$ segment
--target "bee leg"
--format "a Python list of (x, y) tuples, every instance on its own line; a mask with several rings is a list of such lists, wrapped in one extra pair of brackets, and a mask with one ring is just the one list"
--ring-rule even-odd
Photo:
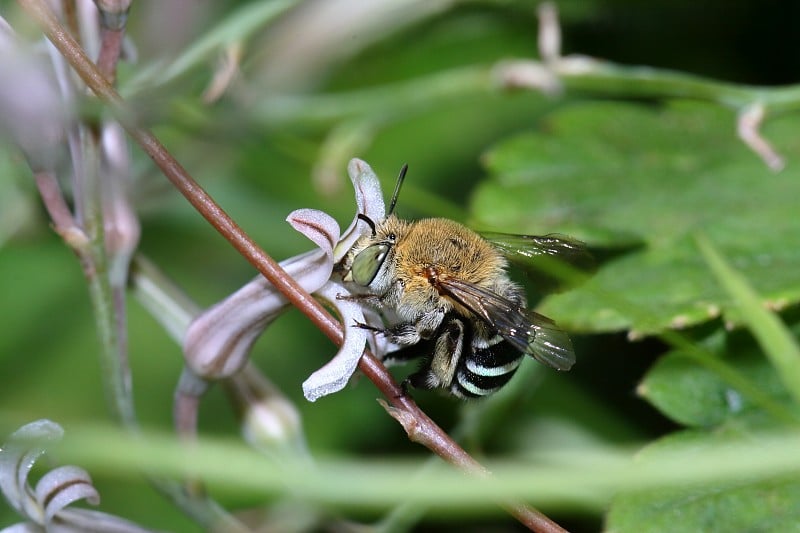
[(379, 308), (383, 307), (383, 303), (381, 297), (375, 294), (337, 294), (336, 300), (349, 301), (375, 308)]
[[(433, 342), (428, 340), (391, 352), (385, 355), (381, 361), (388, 366), (400, 363), (404, 363), (419, 358), (429, 358)], [(402, 381), (400, 385), (402, 392), (401, 396), (410, 396), (410, 388), (430, 389), (431, 388), (428, 384), (429, 362), (425, 361), (419, 370)]]
[(387, 365), (394, 365), (406, 363), (413, 360), (429, 356), (432, 349), (431, 342), (429, 341), (424, 341), (417, 344), (405, 347), (385, 354), (382, 360)]
[(383, 334), (387, 331), (386, 329), (370, 325), (366, 323), (355, 321), (353, 326), (357, 328), (375, 332), (376, 333)]
[(384, 332), (388, 340), (396, 344), (403, 345), (413, 345), (418, 343), (422, 338), (417, 328), (413, 324), (407, 323), (401, 323), (386, 329)]
[(355, 327), (375, 332), (376, 333), (385, 335), (390, 342), (401, 345), (413, 345), (418, 343), (422, 338), (418, 330), (413, 324), (407, 323), (403, 323), (387, 328), (382, 328), (359, 322), (355, 322)]
[(412, 388), (419, 389), (430, 390), (434, 387), (430, 387), (428, 372), (424, 369), (409, 376), (401, 382), (400, 387), (402, 391), (402, 396), (411, 396), (410, 389)]
[(410, 386), (416, 389), (430, 390), (436, 387), (431, 385), (431, 374), (426, 364), (425, 367), (410, 375), (400, 384), (404, 394), (408, 394)]
[(406, 393), (410, 387), (417, 388), (425, 389), (425, 382), (426, 372), (415, 372), (402, 381), (402, 387)]
[(410, 392), (409, 389), (413, 386), (408, 378), (406, 378), (401, 382), (400, 387), (402, 392), (400, 396), (398, 397), (410, 396)]

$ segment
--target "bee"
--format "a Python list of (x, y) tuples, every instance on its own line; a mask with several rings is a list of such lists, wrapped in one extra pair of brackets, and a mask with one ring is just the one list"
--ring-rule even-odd
[(386, 364), (422, 358), (422, 366), (403, 382), (403, 388), (442, 389), (459, 398), (480, 398), (496, 392), (510, 380), (526, 354), (550, 367), (563, 371), (569, 370), (575, 362), (573, 346), (567, 334), (548, 318), (528, 309), (524, 289), (509, 278), (506, 254), (513, 248), (521, 255), (580, 256), (586, 253), (583, 244), (560, 236), (508, 236), (502, 249), (467, 227), (449, 219), (433, 218), (411, 221), (401, 220), (393, 214), (400, 188), (408, 166), (401, 170), (387, 216), (377, 223), (364, 215), (358, 215), (372, 230), (358, 240), (336, 268), (353, 293), (345, 298), (359, 301), (379, 311), (386, 321), (382, 328), (361, 323), (356, 326), (384, 334), (388, 340), (403, 348), (383, 356)]

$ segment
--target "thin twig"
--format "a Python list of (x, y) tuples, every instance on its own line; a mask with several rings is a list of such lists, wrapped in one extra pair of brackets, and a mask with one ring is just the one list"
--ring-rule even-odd
[(77, 251), (85, 246), (88, 239), (84, 233), (78, 226), (65, 200), (60, 186), (56, 177), (52, 171), (48, 170), (34, 171), (35, 181), (44, 205), (53, 223), (55, 231), (65, 240), (70, 247)]
[(783, 169), (785, 165), (785, 160), (760, 133), (759, 129), (766, 113), (762, 104), (757, 103), (743, 109), (739, 115), (737, 123), (737, 132), (741, 140), (757, 154), (771, 170), (777, 172)]
[(112, 1), (94, 0), (100, 14), (101, 33), (100, 37), (101, 45), (97, 63), (98, 68), (112, 85), (116, 83), (117, 64), (121, 54), (123, 41), (131, 0), (118, 0)]
[[(41, 25), (44, 32), (100, 100), (107, 104), (128, 133), (134, 138), (173, 184), (215, 229), (224, 237), (256, 268), (327, 336), (338, 345), (342, 344), (344, 335), (341, 325), (309, 294), (301, 287), (235, 223), (172, 156), (152, 133), (138, 125), (119, 95), (60, 24), (43, 0), (18, 0), (23, 9)], [(451, 463), (473, 472), (483, 470), (481, 466), (426, 415), (420, 409), (409, 396), (405, 395), (382, 364), (371, 354), (365, 353), (358, 367), (372, 380), (396, 410), (413, 420), (416, 428), (415, 435), (418, 441)], [(532, 530), (543, 532), (562, 532), (563, 529), (544, 515), (533, 509), (521, 506), (514, 506), (508, 509), (517, 519)]]
[(112, 85), (116, 83), (116, 68), (122, 46), (124, 34), (124, 29), (116, 30), (102, 28), (101, 33), (101, 48), (97, 63), (98, 68)]

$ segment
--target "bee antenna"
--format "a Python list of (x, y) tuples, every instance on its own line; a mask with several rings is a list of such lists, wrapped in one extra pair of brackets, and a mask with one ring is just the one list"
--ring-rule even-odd
[(396, 205), (401, 187), (406, 175), (408, 168), (408, 164), (404, 164), (399, 173), (396, 183), (395, 189), (393, 193), (389, 209), (387, 215), (387, 217), (392, 214)]
[(374, 221), (366, 215), (361, 213), (357, 213), (357, 218), (367, 223), (371, 230), (371, 231), (373, 238), (376, 234), (376, 227)]

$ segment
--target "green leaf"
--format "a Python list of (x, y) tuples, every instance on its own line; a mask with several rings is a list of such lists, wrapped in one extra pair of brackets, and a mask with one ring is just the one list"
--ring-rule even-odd
[[(485, 160), (492, 178), (476, 190), (472, 208), (477, 228), (532, 234), (563, 233), (583, 240), (595, 248), (624, 248), (638, 240), (645, 245), (606, 263), (594, 277), (577, 289), (546, 298), (540, 310), (571, 330), (602, 332), (630, 329), (643, 334), (700, 323), (720, 314), (733, 323), (740, 320), (730, 295), (719, 287), (693, 243), (692, 235), (702, 229), (741, 274), (751, 281), (762, 302), (778, 309), (800, 301), (800, 246), (796, 246), (800, 228), (796, 198), (800, 197), (800, 166), (789, 164), (783, 172), (774, 174), (736, 138), (734, 114), (707, 104), (681, 102), (660, 107), (620, 103), (586, 103), (561, 108), (542, 120), (539, 130), (503, 142), (488, 153)], [(765, 133), (783, 154), (800, 152), (793, 119), (771, 121)]]
[(703, 255), (720, 282), (738, 307), (743, 319), (755, 336), (787, 388), (796, 400), (800, 400), (800, 348), (791, 333), (775, 314), (762, 307), (758, 296), (746, 279), (733, 269), (705, 237), (699, 236), (697, 241)]
[[(797, 477), (788, 475), (781, 477), (753, 480), (745, 479), (703, 484), (691, 484), (684, 487), (647, 490), (623, 493), (615, 498), (606, 519), (606, 530), (616, 532), (711, 531), (797, 531), (800, 520), (800, 482)], [(662, 440), (643, 451), (638, 460), (646, 462), (648, 458), (692, 445), (701, 454), (725, 443), (734, 431), (726, 431), (716, 434), (710, 434), (698, 431), (684, 431)]]
[[(675, 350), (662, 357), (648, 372), (637, 389), (638, 393), (668, 417), (681, 424), (694, 427), (712, 427), (737, 418), (744, 419), (742, 423), (749, 425), (763, 414), (762, 406), (754, 402), (749, 396), (720, 377), (719, 373), (699, 364), (691, 355), (679, 350)], [(745, 334), (733, 334), (718, 332), (705, 342), (719, 358), (725, 353), (724, 361), (742, 376), (746, 376), (751, 385), (774, 402), (789, 406), (791, 399), (778, 377), (774, 369)]]
[[(770, 361), (762, 355), (759, 343), (746, 331), (729, 332), (720, 329), (701, 344), (738, 376), (745, 376), (748, 393), (732, 385), (694, 354), (678, 350), (669, 353), (652, 367), (638, 388), (639, 394), (676, 422), (697, 428), (671, 434), (646, 447), (636, 459), (645, 465), (677, 451), (695, 450), (698, 457), (711, 451), (721, 453), (731, 441), (760, 443), (763, 448), (758, 454), (734, 455), (731, 459), (758, 465), (774, 450), (766, 445), (770, 434), (777, 434), (784, 428), (785, 416), (766, 416), (782, 409), (788, 414), (790, 426), (795, 427), (791, 419), (799, 410)], [(796, 531), (800, 510), (800, 482), (787, 472), (785, 476), (780, 474), (757, 478), (744, 476), (739, 479), (673, 486), (642, 491), (621, 493), (613, 501), (607, 516), (607, 529), (611, 531)], [(687, 455), (686, 460), (698, 469), (706, 468), (705, 462)], [(755, 398), (754, 389), (761, 397)]]

